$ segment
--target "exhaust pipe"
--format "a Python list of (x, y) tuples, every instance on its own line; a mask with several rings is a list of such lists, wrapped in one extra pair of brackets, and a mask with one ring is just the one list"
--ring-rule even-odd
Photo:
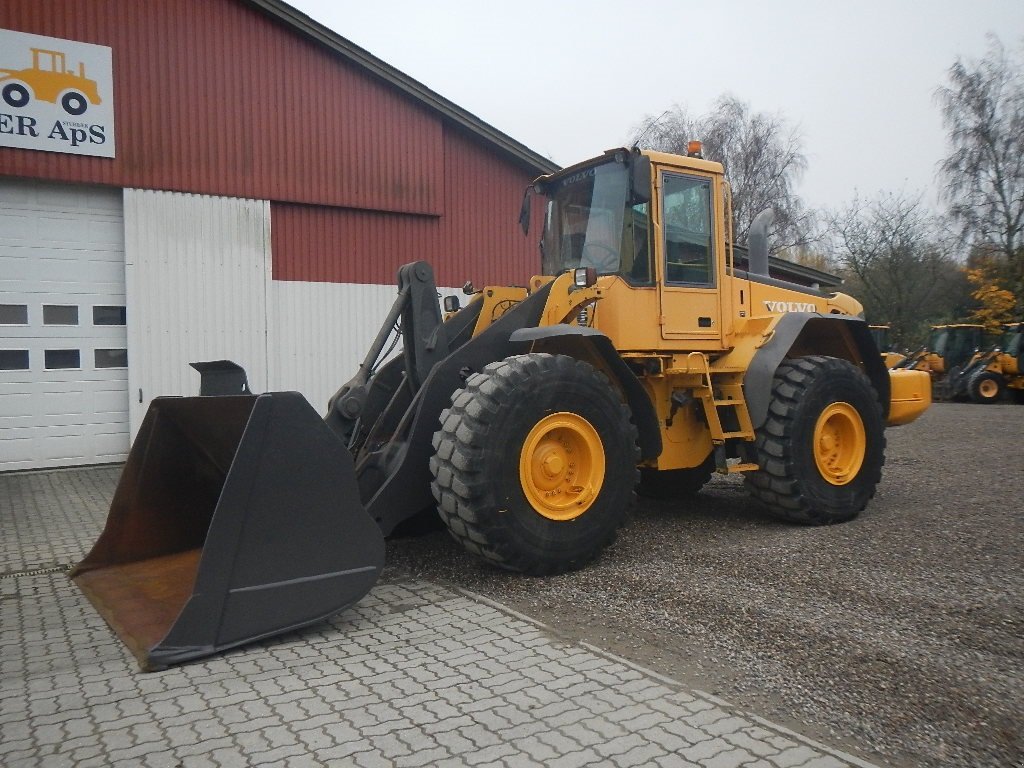
[(774, 219), (774, 210), (766, 209), (758, 214), (754, 219), (748, 231), (747, 243), (748, 245), (749, 273), (769, 277), (769, 256), (767, 236), (770, 227)]

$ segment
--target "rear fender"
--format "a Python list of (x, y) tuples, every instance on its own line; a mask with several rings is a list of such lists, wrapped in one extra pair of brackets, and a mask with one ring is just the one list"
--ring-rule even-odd
[(819, 354), (848, 360), (859, 367), (868, 377), (876, 391), (883, 408), (883, 417), (888, 418), (891, 385), (888, 372), (866, 322), (860, 318), (844, 315), (822, 315), (815, 313), (787, 313), (780, 318), (770, 339), (756, 351), (744, 377), (744, 390), (753, 426), (757, 429), (764, 424), (767, 417), (775, 372), (784, 359)]
[(632, 412), (633, 420), (638, 429), (642, 460), (650, 460), (660, 455), (662, 450), (661, 433), (655, 408), (640, 381), (622, 359), (609, 338), (601, 332), (589, 327), (560, 324), (518, 330), (511, 335), (511, 341), (530, 345), (530, 351), (563, 354), (587, 361), (605, 373), (618, 388)]

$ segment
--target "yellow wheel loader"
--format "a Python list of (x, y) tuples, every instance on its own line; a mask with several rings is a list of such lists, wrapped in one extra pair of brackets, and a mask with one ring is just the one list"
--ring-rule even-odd
[(948, 400), (958, 398), (958, 382), (966, 366), (974, 354), (984, 347), (990, 338), (986, 333), (983, 325), (966, 323), (933, 325), (926, 344), (891, 367), (898, 369), (925, 371), (931, 376), (934, 399)]
[(950, 377), (952, 398), (969, 398), (972, 402), (986, 404), (999, 402), (1008, 393), (1015, 403), (1024, 404), (1024, 323), (1012, 323), (1004, 326), (1004, 331), (998, 343), (989, 349), (977, 352), (957, 374)]
[[(371, 588), (382, 566), (384, 536), (425, 509), (435, 508), (454, 538), (472, 553), (499, 567), (528, 574), (552, 574), (582, 567), (600, 554), (626, 519), (636, 491), (681, 500), (700, 489), (713, 471), (744, 474), (748, 489), (769, 513), (785, 521), (821, 526), (856, 517), (874, 495), (884, 463), (884, 427), (913, 421), (931, 402), (927, 372), (886, 370), (856, 301), (769, 277), (766, 238), (769, 215), (759, 216), (752, 232), (748, 272), (733, 264), (730, 196), (721, 165), (700, 158), (618, 149), (537, 180), (527, 192), (519, 222), (528, 234), (533, 195), (547, 198), (541, 238), (541, 273), (524, 286), (491, 286), (446, 299), (442, 317), (432, 270), (424, 261), (401, 267), (396, 301), (355, 376), (334, 395), (323, 420), (298, 393), (249, 394), (243, 371), (229, 362), (196, 364), (202, 375), (199, 397), (154, 400), (129, 457), (103, 534), (72, 576), (147, 669), (161, 668), (314, 622), (356, 602)], [(402, 354), (389, 359), (385, 350), (395, 328), (402, 339)]]

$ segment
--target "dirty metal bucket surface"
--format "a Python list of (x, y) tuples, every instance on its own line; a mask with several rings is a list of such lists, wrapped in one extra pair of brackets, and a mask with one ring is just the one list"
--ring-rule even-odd
[(313, 623), (354, 604), (374, 586), (383, 564), (383, 535), (361, 504), (350, 454), (301, 395), (287, 392), (248, 396), (158, 398), (152, 404), (129, 455), (103, 531), (89, 555), (72, 571), (72, 578), (146, 669), (159, 669)]

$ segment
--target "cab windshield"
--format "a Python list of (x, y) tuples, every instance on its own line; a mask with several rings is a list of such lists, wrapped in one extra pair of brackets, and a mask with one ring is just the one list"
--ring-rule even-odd
[(544, 274), (553, 275), (579, 267), (594, 267), (598, 274), (622, 274), (634, 281), (644, 282), (649, 279), (650, 267), (644, 268), (648, 250), (648, 202), (630, 206), (630, 171), (626, 164), (612, 161), (583, 169), (555, 181), (546, 189), (549, 199), (546, 211), (542, 241), (542, 267)]

